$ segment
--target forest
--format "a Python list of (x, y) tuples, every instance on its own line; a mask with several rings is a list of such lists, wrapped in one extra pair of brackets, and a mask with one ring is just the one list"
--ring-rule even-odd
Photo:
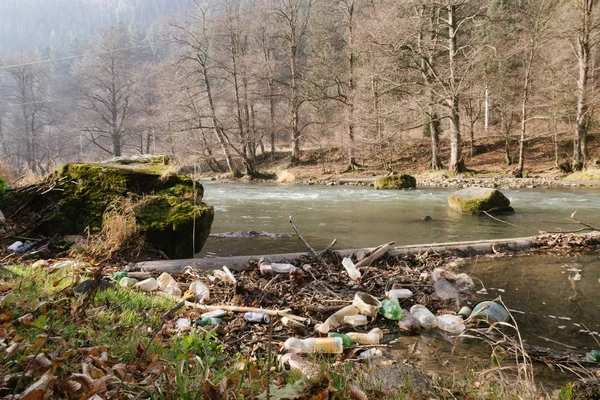
[(41, 0), (3, 1), (0, 7), (3, 23), (0, 32), (0, 160), (19, 170), (43, 174), (64, 163), (74, 161), (97, 161), (115, 156), (154, 153), (169, 154), (181, 165), (195, 165), (203, 172), (257, 175), (262, 158), (287, 151), (290, 165), (302, 164), (303, 150), (339, 148), (350, 171), (366, 159), (388, 170), (416, 137), (428, 142), (428, 168), (456, 173), (464, 172), (480, 138), (499, 140), (504, 164), (521, 177), (528, 163), (535, 164), (527, 149), (536, 140), (548, 141), (556, 166), (578, 171), (594, 160), (587, 147), (595, 126), (595, 110), (598, 103), (596, 72), (598, 31), (597, 0), (404, 0), (167, 0), (55, 1), (51, 8)]

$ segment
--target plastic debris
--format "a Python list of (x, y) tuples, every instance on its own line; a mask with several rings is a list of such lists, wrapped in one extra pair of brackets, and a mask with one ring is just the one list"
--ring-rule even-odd
[(177, 281), (168, 273), (164, 272), (157, 278), (157, 282), (158, 282), (160, 286), (160, 290), (166, 293), (168, 293), (174, 296), (181, 297), (182, 292), (178, 285)]
[(372, 317), (376, 316), (379, 309), (382, 305), (382, 303), (374, 297), (366, 293), (359, 292), (356, 293), (353, 301), (353, 305), (364, 315)]
[(356, 342), (353, 340), (346, 334), (334, 332), (329, 332), (327, 337), (338, 337), (342, 339), (343, 344), (344, 348), (346, 348), (350, 346)]
[(131, 287), (135, 286), (138, 282), (136, 279), (127, 277), (124, 277), (119, 280), (119, 285), (122, 287)]
[(228, 315), (227, 311), (221, 310), (215, 310), (204, 313), (199, 317), (203, 318), (222, 318), (227, 316)]
[(224, 282), (234, 283), (234, 286), (237, 282), (236, 278), (234, 276), (229, 269), (225, 266), (223, 266), (223, 270), (214, 270), (213, 273), (214, 277)]
[(14, 252), (16, 252), (17, 249), (23, 245), (24, 244), (20, 241), (17, 241), (11, 244), (11, 245), (7, 247), (7, 250)]
[(300, 322), (295, 320), (287, 317), (282, 317), (281, 320), (282, 324), (287, 327), (290, 328), (303, 328), (304, 326), (305, 325)]
[(418, 320), (408, 312), (403, 310), (403, 314), (402, 317), (398, 323), (399, 330), (403, 333), (411, 335), (418, 334), (421, 330), (421, 326)]
[(268, 314), (264, 313), (256, 312), (248, 312), (243, 315), (244, 319), (250, 322), (267, 324), (270, 322), (270, 318)]
[(379, 328), (375, 328), (367, 333), (350, 332), (346, 335), (352, 340), (360, 344), (367, 345), (378, 345), (383, 336), (383, 332)]
[(121, 279), (128, 276), (128, 271), (120, 271), (112, 274), (111, 277), (113, 280), (121, 282), (120, 281)]
[(410, 314), (418, 321), (421, 327), (426, 329), (433, 328), (437, 327), (437, 319), (425, 306), (416, 304), (412, 306), (410, 310)]
[(343, 265), (346, 271), (352, 280), (359, 281), (360, 281), (361, 277), (361, 273), (356, 267), (350, 258), (344, 258), (342, 261), (342, 265)]
[(303, 375), (310, 380), (314, 380), (318, 379), (321, 375), (321, 368), (316, 364), (310, 361), (302, 359), (298, 354), (292, 353), (287, 353), (280, 357), (280, 362), (289, 364), (290, 369), (298, 370)]
[(367, 316), (358, 314), (356, 315), (348, 315), (344, 316), (343, 321), (346, 324), (353, 326), (358, 326), (365, 325), (369, 322)]
[(202, 326), (216, 326), (221, 324), (222, 320), (220, 318), (216, 318), (212, 317), (214, 318), (202, 318), (194, 322), (194, 324)]
[(191, 320), (188, 318), (181, 318), (176, 321), (176, 329), (180, 331), (186, 330), (190, 329), (191, 325)]
[(261, 274), (265, 275), (275, 273), (289, 273), (298, 269), (294, 265), (286, 263), (270, 263), (265, 260), (263, 256), (259, 260), (259, 269)]
[(471, 308), (467, 306), (464, 306), (459, 310), (458, 315), (466, 319), (467, 318), (468, 318), (472, 311), (472, 309)]
[(48, 266), (48, 261), (46, 260), (38, 260), (32, 264), (32, 268), (43, 268)]
[(386, 293), (386, 295), (390, 300), (394, 300), (405, 299), (412, 297), (413, 295), (412, 291), (408, 289), (393, 289)]
[(437, 321), (438, 328), (447, 332), (458, 334), (463, 332), (466, 328), (463, 320), (461, 316), (455, 315), (442, 315), (436, 317)]
[(339, 310), (333, 314), (322, 324), (316, 324), (314, 330), (322, 334), (327, 334), (330, 330), (338, 327), (342, 324), (345, 317), (349, 315), (358, 315), (359, 309), (353, 305), (349, 305)]
[(190, 284), (188, 292), (191, 292), (195, 300), (199, 302), (203, 302), (204, 300), (208, 300), (210, 296), (210, 290), (202, 281), (196, 280)]
[(383, 355), (382, 351), (381, 350), (376, 348), (372, 348), (364, 351), (358, 354), (357, 358), (360, 359), (368, 359), (378, 357), (382, 357)]
[(509, 314), (507, 310), (500, 304), (496, 302), (490, 301), (483, 301), (476, 304), (473, 309), (471, 313), (470, 318), (485, 320), (492, 323), (497, 322), (505, 322), (509, 319)]
[(152, 292), (158, 290), (160, 287), (160, 285), (155, 278), (149, 278), (148, 279), (138, 282), (133, 286), (147, 292)]
[(283, 348), (288, 351), (294, 353), (316, 353), (339, 354), (343, 353), (343, 340), (338, 337), (316, 338), (301, 339), (293, 337), (286, 340), (282, 345)]
[(584, 361), (591, 362), (600, 363), (600, 350), (593, 350), (590, 352), (586, 353), (586, 354), (584, 357)]
[(378, 312), (387, 319), (397, 321), (401, 319), (402, 315), (402, 309), (399, 304), (397, 300), (384, 299), (381, 303), (382, 305)]

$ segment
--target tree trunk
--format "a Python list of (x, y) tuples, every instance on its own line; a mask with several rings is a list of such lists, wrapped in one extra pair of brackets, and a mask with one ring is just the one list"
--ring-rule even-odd
[(590, 33), (593, 8), (596, 0), (582, 0), (582, 23), (579, 33), (576, 47), (579, 73), (577, 83), (577, 102), (576, 125), (574, 138), (573, 161), (573, 169), (583, 169), (588, 156), (587, 145), (587, 139), (589, 107), (587, 94), (589, 73), (590, 53)]
[(449, 65), (450, 78), (448, 106), (450, 110), (450, 157), (449, 172), (459, 173), (464, 171), (464, 161), (461, 155), (461, 140), (458, 90), (456, 87), (456, 65), (455, 61), (456, 51), (456, 36), (457, 32), (456, 19), (456, 5), (452, 4), (447, 6), (448, 21), (448, 43)]
[(432, 170), (439, 170), (444, 169), (439, 155), (439, 137), (441, 133), (441, 125), (437, 114), (434, 110), (429, 117), (430, 130), (431, 142), (431, 166)]
[(524, 150), (524, 146), (526, 135), (528, 112), (528, 106), (529, 92), (533, 62), (537, 45), (537, 42), (534, 35), (530, 44), (531, 45), (525, 67), (525, 73), (521, 103), (521, 124), (519, 146), (519, 161), (518, 165), (517, 176), (521, 177), (523, 174), (525, 157)]
[(350, 51), (348, 62), (349, 73), (348, 78), (348, 94), (347, 98), (348, 118), (348, 154), (349, 170), (356, 169), (355, 150), (355, 68), (354, 41), (354, 0), (351, 0), (348, 9), (348, 47)]

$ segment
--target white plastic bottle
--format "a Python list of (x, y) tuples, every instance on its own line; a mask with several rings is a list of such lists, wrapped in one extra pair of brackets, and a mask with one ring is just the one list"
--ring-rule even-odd
[(383, 337), (383, 333), (380, 328), (375, 328), (367, 333), (350, 332), (346, 335), (354, 341), (360, 344), (367, 345), (375, 345), (379, 344), (382, 337)]
[(421, 305), (417, 304), (412, 306), (410, 310), (410, 314), (418, 320), (421, 327), (426, 329), (433, 328), (437, 327), (437, 320), (435, 316), (425, 307)]
[(271, 267), (273, 272), (278, 273), (289, 273), (297, 269), (294, 265), (290, 264), (280, 263), (271, 263)]
[(288, 338), (283, 345), (283, 348), (288, 351), (294, 353), (318, 353), (339, 354), (343, 353), (343, 340), (339, 337), (328, 337), (324, 338), (309, 338), (305, 339), (293, 338)]
[(386, 293), (386, 294), (389, 299), (392, 300), (398, 301), (398, 299), (406, 299), (412, 297), (413, 295), (412, 291), (408, 289), (393, 289)]
[(342, 264), (346, 270), (351, 279), (356, 281), (360, 281), (361, 277), (361, 275), (360, 271), (356, 268), (354, 264), (350, 258), (345, 258), (342, 260)]

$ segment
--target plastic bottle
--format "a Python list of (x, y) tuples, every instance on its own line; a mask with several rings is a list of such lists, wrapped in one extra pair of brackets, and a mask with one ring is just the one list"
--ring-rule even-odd
[(382, 305), (378, 312), (387, 319), (397, 321), (402, 318), (402, 309), (397, 301), (398, 300), (392, 300), (386, 299), (381, 302)]
[(379, 344), (381, 338), (379, 334), (375, 332), (366, 333), (350, 332), (346, 334), (349, 338), (357, 343), (364, 345), (375, 345)]
[(352, 326), (357, 326), (366, 325), (368, 322), (367, 316), (358, 314), (359, 315), (350, 315), (344, 316), (343, 321), (345, 323)]
[(358, 354), (357, 358), (360, 359), (368, 359), (376, 357), (380, 357), (384, 355), (380, 349), (373, 348), (364, 351)]
[(328, 335), (328, 337), (338, 337), (342, 339), (343, 343), (343, 347), (346, 348), (355, 343), (347, 334), (338, 333), (334, 332), (329, 332)]
[(584, 356), (584, 361), (600, 363), (600, 350), (593, 350), (590, 352), (586, 353), (585, 358)]
[(339, 354), (343, 353), (343, 340), (338, 337), (328, 337), (326, 338), (310, 338), (306, 339), (290, 338), (285, 341), (282, 346), (284, 349), (293, 353), (318, 353), (316, 352), (331, 354)]
[(363, 314), (367, 316), (375, 317), (378, 311), (382, 306), (381, 302), (371, 295), (367, 293), (357, 292), (353, 300), (353, 305)]
[(176, 326), (177, 330), (182, 331), (190, 328), (191, 322), (191, 320), (187, 318), (181, 318), (176, 321)]
[(14, 252), (20, 247), (24, 244), (20, 241), (17, 241), (8, 246), (7, 250)]
[(361, 272), (356, 268), (354, 264), (350, 258), (345, 258), (342, 260), (342, 264), (346, 270), (351, 279), (356, 281), (360, 281), (361, 277)]
[(426, 329), (433, 328), (437, 327), (437, 320), (433, 314), (425, 307), (421, 305), (417, 304), (412, 306), (410, 310), (410, 314), (416, 319), (417, 319), (421, 327)]
[(282, 317), (281, 320), (282, 324), (287, 327), (290, 328), (302, 328), (306, 326), (302, 323), (293, 319), (286, 317)]
[(412, 291), (408, 289), (393, 289), (386, 293), (386, 296), (391, 300), (406, 299), (412, 297), (413, 295)]
[(111, 275), (111, 278), (116, 281), (120, 281), (123, 278), (128, 276), (128, 271), (118, 271), (120, 272), (116, 272)]
[(315, 331), (324, 334), (328, 333), (331, 329), (335, 329), (341, 325), (345, 317), (349, 315), (357, 315), (359, 311), (354, 305), (349, 305), (339, 310), (333, 314), (322, 324), (315, 324)]
[(159, 283), (153, 278), (149, 278), (147, 279), (142, 281), (135, 284), (134, 286), (144, 291), (150, 292), (158, 290), (160, 287)]
[(201, 302), (210, 298), (210, 292), (209, 288), (201, 281), (197, 280), (193, 282), (192, 282), (189, 287), (189, 291), (193, 293), (196, 301)]
[(139, 281), (133, 278), (126, 277), (122, 277), (119, 281), (119, 285), (122, 287), (131, 287), (136, 286), (134, 285)]
[(462, 333), (466, 328), (463, 320), (461, 316), (455, 315), (442, 315), (436, 317), (438, 325), (438, 328), (443, 330), (447, 332), (458, 334)]
[(269, 315), (263, 312), (248, 312), (244, 314), (243, 318), (250, 322), (267, 324), (271, 321)]

